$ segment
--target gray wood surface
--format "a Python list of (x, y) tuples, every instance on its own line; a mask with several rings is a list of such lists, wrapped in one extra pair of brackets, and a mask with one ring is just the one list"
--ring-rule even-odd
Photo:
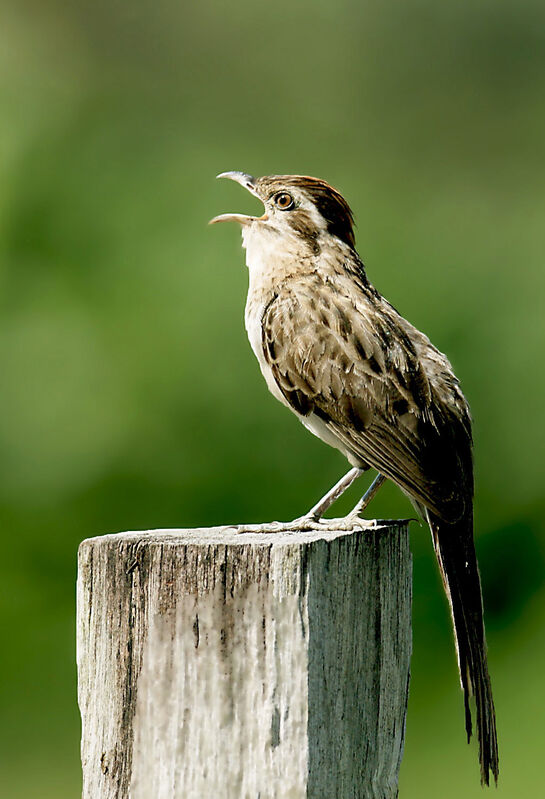
[(86, 540), (80, 546), (78, 585), (78, 689), (82, 723), (83, 798), (90, 799), (353, 799), (395, 797), (403, 744), (408, 691), (411, 638), (411, 567), (406, 523), (385, 522), (359, 532), (237, 533), (234, 527), (125, 533)]

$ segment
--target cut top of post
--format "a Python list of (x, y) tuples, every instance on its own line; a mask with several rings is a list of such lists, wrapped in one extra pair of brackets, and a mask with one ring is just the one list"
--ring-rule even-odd
[[(275, 528), (275, 522), (255, 526), (255, 531), (247, 531), (250, 525), (229, 525), (203, 528), (155, 529), (144, 531), (132, 531), (109, 534), (85, 540), (82, 545), (115, 542), (126, 544), (144, 544), (149, 543), (183, 545), (241, 545), (254, 544), (267, 546), (274, 545), (296, 545), (310, 543), (320, 540), (331, 541), (348, 534), (346, 530), (327, 527), (321, 530), (293, 531), (279, 530)], [(361, 528), (354, 530), (352, 534), (357, 535), (370, 532), (378, 532), (391, 533), (393, 529), (405, 530), (408, 520), (375, 520), (367, 522), (363, 519)], [(240, 527), (244, 527), (244, 532), (239, 532)]]

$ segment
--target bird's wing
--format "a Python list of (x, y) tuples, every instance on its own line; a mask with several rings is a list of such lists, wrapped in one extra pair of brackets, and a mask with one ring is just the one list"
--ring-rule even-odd
[(455, 519), (462, 515), (472, 498), (471, 433), (467, 406), (448, 362), (431, 344), (374, 291), (354, 293), (353, 282), (333, 284), (313, 275), (286, 285), (266, 306), (262, 319), (262, 350), (280, 391), (295, 412), (304, 416), (317, 414), (333, 433), (360, 459), (394, 481), (415, 499), (442, 518)]

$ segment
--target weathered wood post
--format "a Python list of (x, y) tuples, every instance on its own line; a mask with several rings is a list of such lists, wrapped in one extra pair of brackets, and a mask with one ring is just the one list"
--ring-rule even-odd
[(232, 528), (154, 531), (109, 535), (84, 541), (80, 547), (78, 587), (78, 653), (79, 701), (82, 718), (83, 798), (90, 799), (390, 799), (397, 796), (398, 771), (402, 754), (409, 679), (411, 573), (407, 523), (387, 522), (356, 532), (238, 533)]

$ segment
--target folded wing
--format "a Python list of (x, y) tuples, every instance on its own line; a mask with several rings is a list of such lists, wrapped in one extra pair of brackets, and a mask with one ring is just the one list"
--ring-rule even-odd
[(266, 307), (262, 320), (262, 338), (263, 352), (279, 389), (294, 411), (302, 416), (317, 415), (343, 444), (360, 459), (394, 481), (419, 503), (441, 518), (451, 522), (461, 517), (471, 504), (473, 486), (469, 410), (447, 359), (433, 347), (427, 338), (408, 323), (370, 286), (361, 284), (359, 294), (354, 295), (354, 280), (339, 275), (333, 286), (331, 276), (325, 281), (316, 273), (287, 283)]

